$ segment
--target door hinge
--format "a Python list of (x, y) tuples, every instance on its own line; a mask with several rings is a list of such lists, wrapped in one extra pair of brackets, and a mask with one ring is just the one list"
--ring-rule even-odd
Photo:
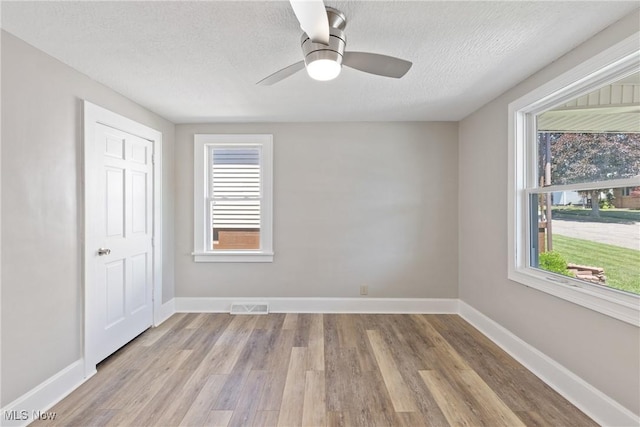
[(152, 164), (155, 164), (155, 154), (152, 154), (151, 157)]
[(155, 240), (153, 236), (151, 239), (151, 246), (154, 247), (155, 247)]

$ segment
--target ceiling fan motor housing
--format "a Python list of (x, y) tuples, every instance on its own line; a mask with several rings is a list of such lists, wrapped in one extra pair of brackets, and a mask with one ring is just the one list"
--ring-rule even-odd
[(334, 61), (341, 65), (346, 43), (346, 37), (343, 30), (336, 28), (330, 28), (329, 44), (327, 45), (320, 43), (314, 43), (305, 32), (300, 39), (304, 56), (305, 66), (317, 60), (325, 59)]

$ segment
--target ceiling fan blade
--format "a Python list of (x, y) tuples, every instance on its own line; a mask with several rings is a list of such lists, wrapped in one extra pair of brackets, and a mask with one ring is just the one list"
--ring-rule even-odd
[(258, 85), (272, 85), (288, 77), (305, 68), (304, 61), (299, 61), (272, 74), (267, 77), (256, 83)]
[(322, 0), (290, 0), (290, 3), (302, 29), (314, 43), (321, 43), (327, 45), (329, 44), (329, 23), (325, 6)]
[(368, 73), (388, 77), (399, 78), (405, 75), (412, 66), (412, 62), (389, 56), (365, 52), (345, 52), (343, 56), (343, 65)]

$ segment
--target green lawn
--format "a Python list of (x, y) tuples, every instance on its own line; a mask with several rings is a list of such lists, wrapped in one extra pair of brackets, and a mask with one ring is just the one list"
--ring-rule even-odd
[(554, 234), (553, 239), (554, 252), (560, 253), (567, 262), (604, 268), (608, 286), (637, 294), (640, 294), (640, 251), (581, 239), (577, 239)]

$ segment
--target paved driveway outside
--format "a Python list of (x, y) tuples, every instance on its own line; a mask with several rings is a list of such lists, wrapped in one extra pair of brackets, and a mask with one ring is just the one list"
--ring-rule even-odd
[(629, 224), (607, 223), (572, 221), (558, 219), (554, 219), (552, 225), (552, 232), (565, 236), (570, 237), (598, 242), (638, 250), (640, 250), (640, 223)]

